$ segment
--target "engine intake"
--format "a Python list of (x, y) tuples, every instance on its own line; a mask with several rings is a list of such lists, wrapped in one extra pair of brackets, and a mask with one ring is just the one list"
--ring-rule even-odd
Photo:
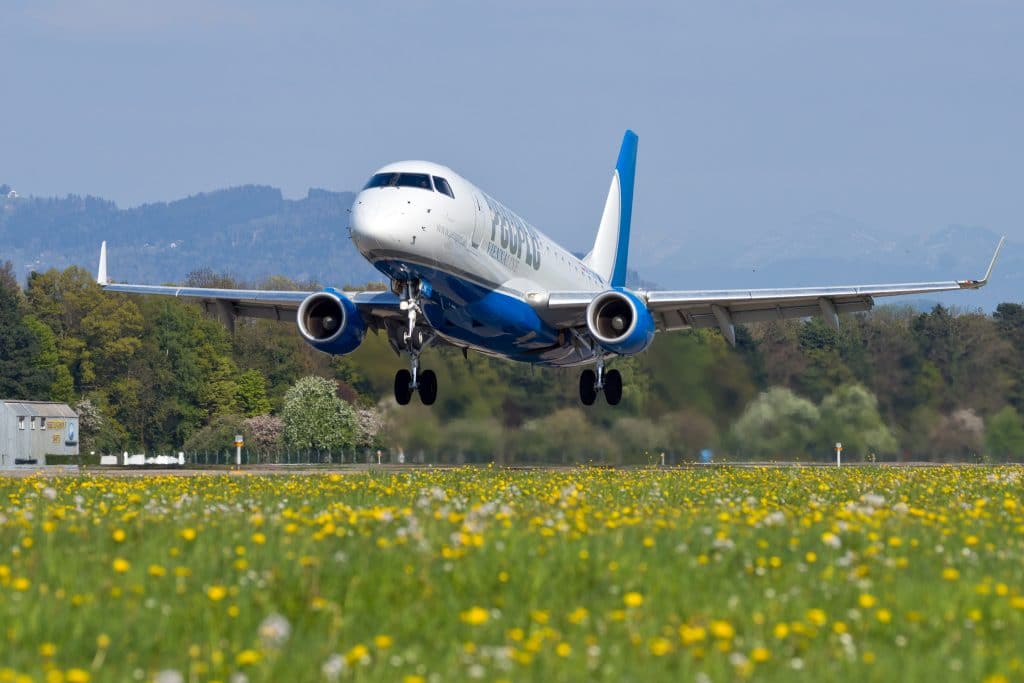
[(652, 342), (655, 331), (654, 321), (644, 304), (632, 293), (621, 290), (609, 290), (595, 297), (587, 307), (586, 320), (590, 334), (605, 350), (622, 355), (631, 355), (644, 351)]
[(335, 355), (344, 355), (352, 352), (361, 344), (366, 330), (365, 324), (354, 303), (337, 290), (330, 288), (323, 291), (312, 294), (302, 301), (297, 312), (297, 323), (301, 336), (315, 348), (323, 352)]

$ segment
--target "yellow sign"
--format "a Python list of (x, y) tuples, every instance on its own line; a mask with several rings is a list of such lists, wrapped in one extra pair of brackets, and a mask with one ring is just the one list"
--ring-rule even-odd
[(58, 433), (54, 433), (52, 436), (52, 443), (58, 445), (60, 444), (61, 440), (61, 435)]
[(64, 429), (65, 425), (65, 421), (61, 420), (55, 420), (51, 419), (46, 421), (46, 425), (47, 429), (55, 430), (59, 430)]

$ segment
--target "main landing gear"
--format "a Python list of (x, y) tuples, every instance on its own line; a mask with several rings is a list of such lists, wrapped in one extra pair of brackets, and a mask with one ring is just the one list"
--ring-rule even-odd
[(400, 308), (408, 312), (408, 328), (404, 331), (397, 331), (401, 336), (400, 343), (392, 343), (396, 350), (407, 350), (410, 356), (410, 369), (401, 369), (396, 374), (394, 384), (394, 394), (398, 405), (407, 405), (410, 401), (413, 393), (418, 392), (423, 405), (432, 405), (436, 401), (438, 385), (434, 370), (419, 371), (419, 356), (435, 339), (431, 330), (417, 327), (418, 315), (422, 313), (420, 302), (420, 283), (406, 282), (403, 287)]
[(594, 404), (598, 393), (603, 391), (606, 400), (609, 405), (618, 405), (622, 397), (622, 380), (620, 372), (614, 369), (605, 372), (603, 360), (598, 360), (595, 370), (588, 369), (581, 372), (579, 388), (581, 402), (588, 406)]

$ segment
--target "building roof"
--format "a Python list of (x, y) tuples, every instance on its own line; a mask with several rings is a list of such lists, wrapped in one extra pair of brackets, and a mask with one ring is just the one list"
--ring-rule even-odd
[(78, 417), (77, 413), (66, 404), (62, 403), (34, 401), (2, 400), (0, 403), (4, 405), (18, 415), (44, 417), (49, 418), (53, 417), (74, 418)]

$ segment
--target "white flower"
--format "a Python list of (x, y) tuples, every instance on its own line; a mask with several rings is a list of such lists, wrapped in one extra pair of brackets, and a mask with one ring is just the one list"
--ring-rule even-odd
[(153, 678), (153, 683), (184, 683), (184, 677), (179, 671), (172, 669), (157, 671)]
[(321, 668), (323, 675), (329, 681), (335, 681), (347, 670), (348, 666), (346, 660), (339, 654), (332, 654), (324, 663)]
[(287, 618), (282, 615), (274, 613), (268, 616), (262, 621), (259, 627), (259, 636), (264, 646), (270, 648), (279, 648), (289, 639), (291, 631), (291, 625)]

